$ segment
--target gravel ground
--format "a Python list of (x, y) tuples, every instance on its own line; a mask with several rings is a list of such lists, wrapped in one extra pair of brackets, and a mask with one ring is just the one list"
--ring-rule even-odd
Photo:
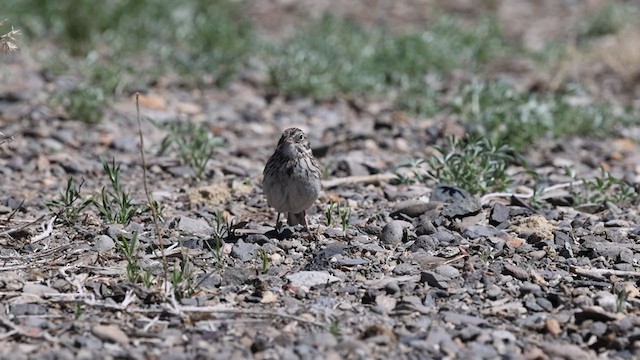
[[(393, 111), (391, 102), (334, 100), (322, 102), (266, 96), (254, 83), (260, 74), (246, 74), (225, 89), (190, 90), (158, 87), (140, 97), (148, 186), (153, 198), (163, 205), (162, 217), (156, 226), (150, 212), (135, 215), (128, 226), (108, 224), (93, 205), (84, 208), (72, 222), (56, 221), (44, 202), (58, 198), (69, 178), (82, 183), (81, 197), (95, 195), (110, 184), (100, 159), (120, 163), (120, 182), (140, 209), (146, 203), (134, 97), (120, 97), (105, 113), (105, 120), (93, 126), (69, 119), (47, 101), (49, 91), (65, 79), (47, 79), (27, 57), (6, 62), (0, 92), (0, 131), (14, 140), (0, 145), (0, 358), (88, 358), (176, 359), (196, 358), (315, 359), (367, 358), (554, 359), (637, 358), (640, 349), (640, 244), (640, 214), (637, 206), (568, 206), (571, 178), (564, 174), (567, 166), (586, 178), (596, 176), (601, 166), (638, 187), (640, 180), (639, 130), (632, 129), (612, 138), (543, 140), (521, 156), (548, 181), (538, 203), (531, 197), (503, 194), (475, 197), (457, 188), (432, 182), (395, 186), (391, 180), (397, 165), (411, 158), (428, 158), (445, 135), (465, 133), (454, 118), (421, 119)], [(284, 127), (302, 127), (327, 175), (322, 196), (309, 211), (311, 233), (298, 228), (274, 231), (275, 212), (267, 206), (261, 188), (262, 170)], [(193, 171), (172, 154), (156, 155), (169, 131), (146, 120), (167, 125), (189, 120), (206, 128), (222, 142), (206, 165), (205, 181), (193, 181)], [(121, 248), (123, 239), (138, 239), (133, 254), (142, 274), (149, 274), (149, 285), (127, 281), (127, 260)], [(516, 194), (529, 194), (533, 185), (527, 174), (515, 167), (509, 170), (519, 186)], [(332, 202), (351, 211), (342, 217)], [(171, 282), (181, 270), (184, 281)]]

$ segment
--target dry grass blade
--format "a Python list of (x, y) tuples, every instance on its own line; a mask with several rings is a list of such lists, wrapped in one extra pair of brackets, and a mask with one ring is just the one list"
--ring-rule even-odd
[[(15, 43), (17, 42), (15, 36), (21, 32), (19, 30), (15, 30), (12, 26), (12, 30), (5, 34), (0, 36), (0, 48), (2, 52), (8, 53), (17, 51), (19, 49)], [(6, 20), (2, 20), (4, 21), (0, 21), (0, 26), (4, 24)]]

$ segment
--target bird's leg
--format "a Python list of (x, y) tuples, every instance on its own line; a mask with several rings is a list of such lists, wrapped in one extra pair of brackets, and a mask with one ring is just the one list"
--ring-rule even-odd
[(302, 212), (304, 228), (308, 233), (309, 231), (309, 229), (306, 214), (306, 210), (303, 210)]
[(282, 213), (278, 212), (276, 221), (275, 226), (276, 232), (279, 233), (280, 233), (281, 225), (280, 227), (279, 219), (281, 214)]

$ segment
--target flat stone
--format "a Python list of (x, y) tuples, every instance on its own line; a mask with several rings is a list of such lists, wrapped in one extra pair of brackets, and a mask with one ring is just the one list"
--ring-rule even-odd
[(60, 292), (59, 291), (55, 289), (48, 286), (43, 285), (34, 283), (27, 283), (23, 286), (22, 291), (25, 293), (38, 295), (51, 294), (57, 294)]
[(509, 263), (505, 263), (504, 266), (503, 272), (507, 274), (511, 275), (520, 280), (528, 280), (530, 276), (529, 272), (526, 270), (522, 268), (515, 265)]
[(257, 255), (259, 246), (253, 243), (246, 243), (242, 240), (238, 240), (238, 242), (232, 246), (231, 255), (236, 258), (243, 262), (247, 262), (257, 258)]
[(422, 271), (420, 281), (434, 287), (441, 289), (448, 289), (450, 285), (447, 281), (447, 278), (441, 275), (431, 271)]
[(117, 343), (124, 346), (129, 344), (129, 340), (128, 335), (121, 330), (118, 326), (112, 325), (96, 325), (91, 328), (92, 334), (104, 341), (108, 341)]
[(497, 227), (507, 222), (510, 218), (509, 211), (510, 211), (508, 207), (500, 203), (495, 203), (492, 208), (490, 213), (489, 220), (489, 224)]
[(475, 215), (480, 212), (482, 208), (480, 202), (475, 198), (465, 198), (452, 203), (445, 206), (442, 211), (442, 215), (450, 219), (461, 218)]
[(413, 218), (418, 217), (428, 211), (435, 209), (439, 205), (435, 203), (429, 203), (424, 201), (418, 200), (407, 200), (399, 203), (395, 206), (395, 210), (391, 215), (398, 214), (402, 214)]
[(287, 275), (286, 278), (290, 281), (292, 286), (297, 287), (305, 286), (306, 287), (311, 287), (340, 281), (340, 279), (324, 271), (302, 271)]
[(456, 268), (450, 265), (438, 265), (434, 270), (436, 273), (442, 276), (447, 279), (456, 279), (460, 277), (460, 271)]
[(10, 313), (15, 316), (36, 315), (43, 315), (47, 314), (47, 308), (41, 304), (29, 303), (22, 304), (16, 304), (12, 305), (10, 309)]
[(470, 239), (476, 239), (482, 237), (487, 238), (496, 236), (500, 235), (500, 231), (496, 229), (492, 226), (476, 225), (471, 226), (467, 227), (463, 234), (464, 237)]
[(178, 223), (178, 230), (185, 233), (197, 235), (209, 235), (213, 234), (213, 229), (205, 220), (199, 219), (190, 218), (185, 216), (180, 216)]
[(443, 316), (444, 321), (457, 325), (467, 325), (465, 326), (471, 325), (476, 326), (483, 325), (487, 323), (484, 319), (475, 316), (463, 314), (451, 311), (443, 311), (439, 313)]
[(241, 267), (227, 267), (222, 274), (222, 282), (226, 284), (230, 284), (239, 285), (243, 284), (250, 278), (250, 273), (249, 269)]

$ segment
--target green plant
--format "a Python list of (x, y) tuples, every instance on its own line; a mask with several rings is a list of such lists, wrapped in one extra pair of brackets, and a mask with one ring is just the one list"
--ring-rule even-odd
[(334, 211), (340, 220), (340, 224), (345, 235), (350, 223), (351, 208), (346, 202), (342, 204), (338, 203), (336, 207), (336, 202), (331, 201), (328, 208), (325, 211), (325, 215), (328, 227), (332, 227), (334, 223)]
[(164, 154), (170, 150), (174, 150), (184, 162), (194, 170), (194, 179), (201, 180), (205, 174), (207, 162), (211, 159), (216, 148), (224, 142), (220, 137), (213, 136), (209, 130), (194, 123), (173, 122), (161, 127), (169, 131), (168, 135), (162, 140), (159, 155)]
[(572, 177), (572, 183), (577, 184), (569, 189), (573, 205), (592, 204), (600, 204), (604, 206), (607, 202), (620, 206), (632, 204), (638, 200), (638, 193), (634, 187), (625, 181), (615, 177), (608, 172), (601, 168), (600, 176), (590, 179), (578, 178), (575, 172), (569, 168), (565, 168), (565, 173)]
[(328, 204), (330, 205), (325, 209), (325, 213), (326, 223), (327, 227), (332, 227), (333, 225), (334, 220), (333, 217), (333, 213), (335, 205), (335, 203), (336, 202), (332, 201)]
[(146, 288), (151, 288), (151, 287), (153, 284), (153, 280), (154, 280), (152, 272), (148, 269), (144, 269), (142, 276), (142, 281)]
[(608, 2), (597, 11), (591, 12), (585, 20), (579, 23), (578, 28), (578, 37), (585, 39), (616, 33), (627, 23), (634, 18), (632, 15), (633, 11), (629, 6), (612, 2)]
[(570, 104), (567, 98), (584, 92), (579, 86), (568, 86), (565, 93), (534, 95), (518, 91), (504, 81), (490, 82), (475, 81), (461, 87), (449, 103), (451, 109), (461, 120), (470, 122), (478, 133), (499, 143), (506, 144), (516, 149), (523, 149), (535, 141), (545, 136), (559, 137), (569, 135), (603, 136), (611, 133), (621, 125), (637, 123), (639, 116), (629, 111), (618, 111), (607, 105), (593, 104), (576, 106)]
[(506, 145), (499, 146), (486, 138), (467, 138), (461, 141), (454, 138), (448, 138), (446, 146), (433, 147), (440, 153), (428, 160), (430, 176), (437, 179), (442, 183), (459, 186), (472, 194), (482, 194), (494, 191), (503, 191), (513, 181), (507, 172), (507, 167), (514, 161), (512, 149)]
[(74, 319), (77, 320), (79, 319), (82, 314), (83, 310), (82, 304), (78, 302), (75, 304), (74, 315)]
[(45, 204), (50, 212), (55, 213), (55, 216), (63, 222), (68, 225), (74, 224), (81, 212), (85, 208), (93, 202), (93, 197), (86, 198), (82, 201), (81, 192), (81, 188), (84, 183), (84, 179), (77, 185), (73, 179), (69, 177), (66, 187), (64, 191), (60, 191), (58, 199), (45, 201)]
[(629, 294), (629, 293), (626, 289), (622, 289), (616, 292), (616, 312), (619, 313), (626, 313), (626, 305)]
[(338, 206), (338, 214), (340, 218), (343, 234), (346, 236), (348, 228), (350, 224), (351, 207), (350, 207), (348, 203), (344, 202), (341, 206)]
[(423, 165), (427, 164), (426, 160), (422, 159), (410, 159), (407, 161), (399, 165), (398, 168), (405, 168), (410, 169), (412, 175), (410, 176), (403, 174), (402, 172), (396, 171), (395, 176), (392, 180), (393, 184), (404, 185), (410, 185), (416, 183), (416, 182), (421, 183), (425, 181), (429, 176), (428, 172), (424, 168), (423, 170)]
[(57, 93), (54, 97), (54, 101), (61, 103), (64, 106), (69, 118), (91, 124), (99, 123), (103, 117), (103, 109), (107, 104), (107, 100), (103, 90), (100, 88), (86, 84), (82, 84), (68, 91)]
[(259, 249), (258, 252), (258, 254), (261, 260), (262, 266), (262, 273), (265, 274), (268, 272), (269, 268), (269, 257), (266, 251), (263, 250), (265, 249)]
[(234, 219), (227, 220), (224, 215), (224, 211), (216, 210), (213, 226), (212, 242), (208, 241), (206, 244), (212, 253), (214, 260), (217, 264), (222, 264), (222, 254), (223, 256), (222, 248), (225, 240), (223, 239), (230, 237), (235, 237), (235, 226)]
[(133, 283), (137, 283), (141, 279), (140, 272), (140, 267), (138, 263), (137, 245), (138, 237), (138, 233), (134, 233), (129, 241), (125, 236), (121, 235), (118, 238), (116, 242), (117, 247), (121, 254), (124, 256), (127, 263), (126, 268), (126, 274), (127, 280)]
[(482, 262), (487, 262), (490, 260), (494, 259), (496, 254), (496, 250), (494, 248), (490, 247), (486, 246), (488, 247), (481, 247), (478, 253), (478, 256)]
[(171, 276), (171, 281), (176, 299), (179, 301), (185, 298), (191, 297), (196, 291), (198, 286), (195, 281), (194, 271), (190, 261), (187, 255), (183, 253), (182, 260), (179, 262), (179, 266), (174, 266)]
[(424, 30), (397, 35), (382, 29), (364, 29), (353, 22), (325, 15), (319, 23), (305, 31), (301, 31), (282, 45), (274, 48), (273, 60), (269, 68), (273, 86), (283, 93), (295, 95), (309, 95), (321, 98), (333, 96), (337, 93), (369, 93), (376, 94), (394, 88), (408, 92), (407, 96), (400, 95), (402, 106), (422, 111), (428, 109), (434, 111), (420, 97), (431, 92), (422, 79), (429, 73), (446, 71), (457, 68), (474, 68), (506, 50), (506, 46), (495, 20), (490, 18), (481, 19), (475, 26), (466, 27), (450, 16), (440, 16), (433, 25)]
[(330, 329), (329, 327), (330, 332), (334, 337), (338, 338), (341, 336), (341, 332), (338, 320), (333, 320), (330, 324)]
[(130, 193), (123, 188), (120, 182), (120, 165), (115, 163), (115, 159), (110, 163), (102, 159), (103, 168), (107, 174), (111, 185), (110, 190), (103, 186), (98, 200), (93, 197), (93, 203), (107, 220), (112, 223), (128, 224), (132, 217), (142, 212), (140, 206), (132, 202)]

